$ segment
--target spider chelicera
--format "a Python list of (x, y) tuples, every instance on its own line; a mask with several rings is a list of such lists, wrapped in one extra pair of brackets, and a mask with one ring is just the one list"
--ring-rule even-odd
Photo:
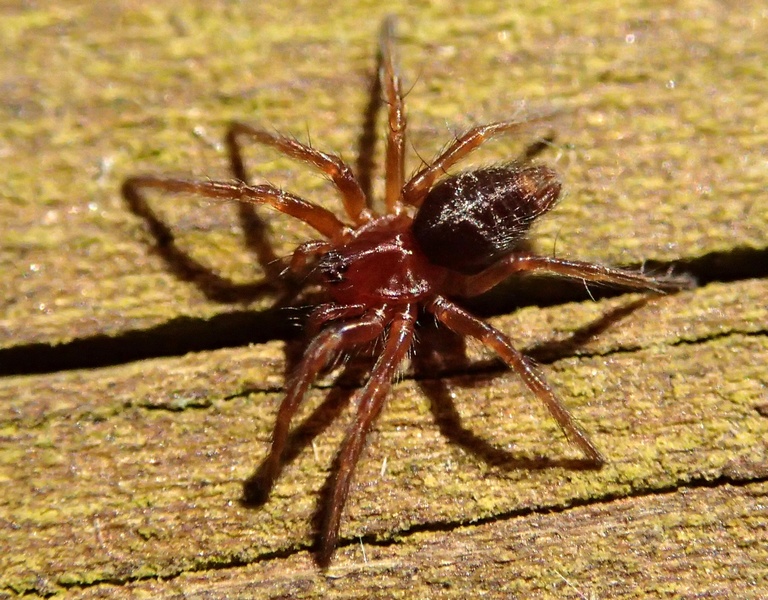
[[(320, 527), (318, 564), (328, 565), (338, 540), (339, 526), (355, 468), (368, 435), (388, 395), (392, 381), (411, 350), (420, 309), (457, 334), (475, 338), (496, 352), (546, 407), (567, 436), (596, 468), (605, 460), (530, 360), (514, 348), (507, 336), (457, 305), (451, 298), (478, 296), (516, 272), (537, 272), (655, 292), (675, 291), (692, 285), (688, 277), (654, 277), (606, 266), (532, 254), (522, 245), (533, 221), (553, 207), (560, 193), (560, 183), (553, 169), (522, 160), (447, 176), (447, 170), (492, 137), (518, 131), (533, 121), (504, 121), (475, 127), (455, 139), (441, 154), (405, 182), (404, 169), (406, 122), (401, 82), (394, 61), (394, 20), (388, 17), (381, 27), (377, 82), (387, 108), (384, 215), (373, 211), (373, 202), (350, 167), (337, 156), (242, 123), (232, 123), (227, 137), (237, 181), (197, 181), (155, 176), (139, 176), (126, 180), (122, 191), (133, 207), (142, 204), (140, 190), (153, 189), (163, 192), (193, 194), (215, 200), (265, 204), (313, 227), (323, 238), (298, 245), (289, 262), (287, 272), (308, 285), (319, 286), (327, 299), (311, 310), (308, 327), (315, 335), (286, 383), (286, 395), (279, 408), (269, 450), (259, 480), (265, 500), (280, 470), (292, 419), (313, 380), (339, 356), (381, 339), (381, 350), (355, 403), (358, 410), (340, 449), (330, 485), (329, 506)], [(342, 199), (348, 223), (324, 208), (271, 185), (251, 185), (246, 182), (238, 140), (249, 139), (316, 168), (331, 179)]]

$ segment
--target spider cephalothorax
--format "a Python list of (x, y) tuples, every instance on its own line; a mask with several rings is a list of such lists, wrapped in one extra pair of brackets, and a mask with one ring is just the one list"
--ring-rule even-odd
[[(330, 505), (321, 524), (318, 563), (328, 565), (337, 542), (340, 521), (353, 474), (367, 436), (384, 403), (393, 379), (412, 348), (418, 310), (424, 310), (455, 333), (476, 338), (491, 348), (518, 373), (532, 393), (542, 401), (568, 437), (596, 467), (603, 463), (602, 456), (531, 362), (513, 347), (507, 336), (472, 315), (449, 298), (477, 296), (516, 272), (541, 271), (566, 277), (658, 292), (689, 287), (688, 277), (655, 277), (594, 264), (536, 255), (522, 249), (521, 244), (535, 219), (552, 208), (560, 192), (560, 182), (552, 169), (522, 161), (445, 176), (446, 170), (493, 136), (518, 131), (532, 121), (507, 121), (476, 127), (462, 135), (406, 182), (404, 177), (405, 117), (403, 97), (393, 55), (393, 19), (386, 19), (381, 30), (378, 77), (388, 110), (385, 182), (385, 214), (379, 215), (351, 169), (339, 157), (242, 123), (233, 123), (227, 136), (237, 181), (187, 180), (154, 176), (128, 178), (122, 191), (133, 207), (143, 206), (140, 189), (196, 194), (211, 199), (268, 205), (310, 225), (324, 238), (299, 245), (291, 258), (289, 270), (320, 288), (326, 297), (309, 315), (314, 334), (302, 359), (286, 383), (286, 395), (279, 408), (269, 453), (262, 467), (258, 494), (265, 499), (278, 475), (292, 419), (310, 384), (337, 356), (380, 340), (380, 352), (356, 401), (357, 412), (339, 452), (336, 469), (330, 482)], [(326, 174), (343, 199), (348, 224), (323, 208), (270, 185), (251, 185), (246, 182), (238, 142), (245, 138), (269, 146)]]

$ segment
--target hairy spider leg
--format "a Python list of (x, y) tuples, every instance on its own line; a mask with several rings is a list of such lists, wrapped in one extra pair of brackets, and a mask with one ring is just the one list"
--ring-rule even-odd
[(385, 205), (387, 214), (398, 214), (401, 209), (400, 199), (405, 177), (404, 172), (404, 161), (406, 134), (406, 114), (402, 95), (401, 82), (395, 63), (394, 37), (395, 19), (390, 16), (384, 20), (380, 34), (380, 59), (379, 76), (388, 106), (385, 169)]
[(370, 220), (371, 214), (367, 207), (366, 197), (351, 168), (336, 155), (324, 153), (288, 137), (272, 134), (263, 130), (241, 122), (232, 122), (226, 137), (231, 156), (237, 155), (236, 176), (244, 181), (245, 170), (238, 141), (239, 137), (246, 137), (260, 144), (271, 147), (283, 154), (298, 161), (311, 165), (327, 175), (340, 193), (347, 214), (354, 224), (358, 226)]
[(357, 401), (358, 408), (353, 422), (350, 426), (337, 457), (337, 467), (330, 486), (330, 500), (328, 510), (323, 516), (320, 534), (321, 538), (317, 562), (322, 566), (328, 565), (338, 540), (340, 521), (348, 494), (353, 474), (368, 434), (385, 401), (398, 368), (407, 356), (413, 341), (417, 312), (417, 305), (409, 304), (397, 310), (394, 315), (387, 311), (387, 317), (391, 319), (384, 347)]
[(524, 121), (505, 121), (474, 127), (460, 136), (437, 156), (430, 165), (425, 166), (406, 183), (402, 191), (402, 202), (419, 208), (437, 179), (445, 174), (449, 168), (488, 141), (498, 135), (512, 133), (530, 126), (550, 119), (554, 115), (548, 114), (543, 116), (530, 118)]
[(468, 297), (479, 295), (492, 288), (512, 274), (518, 272), (545, 272), (573, 279), (616, 285), (632, 289), (645, 290), (661, 293), (689, 289), (696, 284), (690, 276), (680, 275), (667, 275), (659, 277), (652, 277), (639, 273), (586, 262), (544, 256), (515, 253), (475, 275), (457, 277), (457, 288), (461, 289), (460, 295)]
[(325, 303), (315, 307), (308, 316), (304, 325), (305, 331), (307, 338), (313, 338), (328, 322), (343, 320), (347, 321), (361, 316), (366, 313), (367, 309), (365, 305), (359, 304), (342, 305), (333, 303)]
[(440, 321), (457, 334), (474, 337), (495, 351), (522, 379), (526, 385), (544, 404), (570, 441), (575, 444), (596, 467), (604, 463), (605, 459), (586, 434), (576, 422), (568, 410), (556, 396), (542, 375), (524, 355), (514, 348), (508, 337), (488, 324), (476, 318), (442, 296), (436, 296), (426, 308)]
[(277, 210), (304, 222), (333, 242), (341, 242), (346, 237), (348, 229), (333, 213), (328, 210), (294, 195), (269, 185), (260, 185), (252, 186), (242, 182), (206, 181), (196, 181), (155, 176), (140, 176), (127, 179), (122, 186), (126, 196), (135, 196), (138, 189), (148, 188), (170, 193), (183, 193), (202, 196), (213, 200), (246, 202), (254, 204), (268, 204)]
[(306, 394), (308, 388), (318, 375), (338, 353), (373, 340), (383, 333), (387, 321), (379, 311), (372, 311), (353, 322), (345, 322), (332, 325), (318, 333), (306, 350), (301, 362), (291, 375), (286, 388), (286, 394), (280, 405), (272, 435), (271, 448), (262, 468), (262, 476), (259, 482), (260, 491), (263, 497), (259, 499), (265, 501), (282, 467), (282, 458), (289, 432), (292, 419)]

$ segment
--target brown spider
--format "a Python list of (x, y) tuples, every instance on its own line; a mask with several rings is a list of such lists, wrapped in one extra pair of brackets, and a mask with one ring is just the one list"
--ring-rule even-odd
[[(605, 462), (603, 456), (560, 401), (533, 363), (513, 347), (508, 337), (455, 304), (449, 297), (469, 297), (481, 294), (514, 273), (538, 271), (586, 281), (599, 282), (655, 292), (673, 291), (691, 286), (689, 277), (654, 277), (600, 265), (532, 254), (521, 247), (533, 221), (555, 205), (561, 186), (554, 170), (522, 160), (446, 176), (448, 169), (492, 137), (519, 130), (533, 121), (506, 121), (475, 127), (462, 135), (406, 182), (403, 174), (406, 121), (400, 80), (395, 67), (393, 44), (394, 19), (388, 17), (381, 28), (377, 82), (388, 108), (384, 216), (372, 210), (372, 199), (349, 166), (337, 156), (242, 123), (232, 123), (228, 135), (237, 181), (195, 181), (153, 176), (132, 177), (124, 182), (124, 196), (136, 201), (142, 188), (199, 195), (209, 199), (268, 205), (311, 226), (325, 238), (300, 244), (291, 256), (289, 272), (322, 289), (327, 300), (313, 308), (308, 323), (315, 335), (286, 384), (286, 395), (279, 408), (270, 449), (259, 478), (265, 500), (279, 472), (292, 419), (312, 382), (338, 355), (382, 339), (382, 349), (356, 402), (357, 413), (338, 454), (338, 467), (329, 483), (330, 503), (320, 527), (318, 564), (328, 565), (338, 539), (340, 522), (354, 471), (367, 436), (381, 410), (393, 380), (413, 345), (419, 308), (458, 334), (475, 338), (494, 350), (521, 378), (534, 395), (541, 400), (567, 436), (596, 468)], [(331, 179), (342, 199), (349, 225), (324, 208), (270, 185), (250, 185), (246, 182), (237, 139), (245, 137), (319, 169)]]

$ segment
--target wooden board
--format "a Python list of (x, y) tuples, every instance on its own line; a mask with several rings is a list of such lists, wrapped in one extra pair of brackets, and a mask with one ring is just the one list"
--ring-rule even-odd
[[(276, 128), (353, 159), (382, 10), (352, 3), (287, 10), (253, 5), (112, 3), (109, 8), (67, 1), (48, 8), (7, 7), (0, 24), (7, 51), (0, 59), (1, 131), (0, 364), (1, 378), (0, 458), (0, 594), (176, 597), (373, 596), (465, 597), (472, 590), (494, 597), (766, 596), (768, 372), (766, 253), (766, 81), (761, 4), (572, 3), (553, 12), (527, 4), (387, 10), (401, 14), (400, 42), (412, 144), (425, 160), (470, 125), (509, 117), (525, 99), (527, 112), (558, 108), (555, 148), (545, 158), (562, 173), (567, 195), (537, 230), (536, 244), (543, 252), (620, 264), (687, 262), (709, 285), (642, 304), (636, 296), (524, 309), (492, 321), (541, 362), (559, 394), (610, 460), (599, 473), (568, 468), (577, 455), (518, 382), (482, 349), (469, 345), (469, 362), (447, 360), (427, 373), (410, 371), (396, 387), (361, 463), (342, 527), (342, 544), (332, 568), (324, 574), (311, 563), (312, 523), (320, 490), (349, 417), (332, 418), (315, 407), (339, 410), (355, 387), (334, 387), (332, 376), (318, 383), (303, 414), (324, 431), (298, 446), (269, 503), (258, 509), (241, 506), (242, 485), (264, 457), (287, 366), (279, 340), (170, 356), (173, 352), (232, 345), (239, 328), (269, 328), (273, 298), (261, 294), (247, 303), (221, 304), (171, 273), (118, 193), (122, 179), (139, 171), (228, 178), (221, 137), (232, 118)], [(233, 211), (193, 200), (152, 198), (189, 253), (237, 282), (258, 281), (263, 274), (245, 249)], [(268, 153), (249, 151), (253, 174), (329, 206), (339, 206), (330, 188), (310, 171)], [(265, 213), (282, 255), (307, 233)], [(478, 164), (515, 155), (530, 140), (502, 140), (477, 153)]]

